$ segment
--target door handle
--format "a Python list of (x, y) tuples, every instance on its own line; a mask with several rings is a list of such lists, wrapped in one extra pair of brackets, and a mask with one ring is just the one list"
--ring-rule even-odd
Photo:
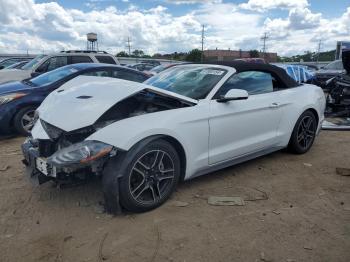
[(268, 107), (273, 108), (277, 108), (281, 105), (279, 103), (275, 102), (269, 105), (271, 106)]

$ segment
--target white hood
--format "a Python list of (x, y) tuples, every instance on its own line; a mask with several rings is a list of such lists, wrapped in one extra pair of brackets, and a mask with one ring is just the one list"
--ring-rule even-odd
[(10, 69), (9, 69), (2, 69), (4, 70), (0, 70), (0, 84), (7, 83), (5, 82), (20, 81), (31, 77), (31, 70)]
[(80, 76), (63, 85), (58, 89), (52, 92), (44, 101), (39, 108), (39, 114), (41, 119), (68, 132), (74, 130), (94, 124), (98, 118), (110, 108), (118, 102), (128, 97), (145, 89), (147, 89), (193, 103), (197, 103), (197, 101), (183, 96), (147, 85), (140, 83), (117, 79), (104, 77)]

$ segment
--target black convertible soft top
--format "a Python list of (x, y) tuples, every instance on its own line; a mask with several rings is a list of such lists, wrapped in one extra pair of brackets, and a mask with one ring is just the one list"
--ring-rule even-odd
[(270, 64), (265, 64), (253, 63), (241, 61), (224, 61), (220, 62), (213, 62), (207, 63), (205, 64), (210, 64), (221, 65), (235, 68), (237, 72), (252, 71), (260, 71), (264, 72), (269, 73), (279, 81), (280, 83), (284, 85), (284, 88), (291, 88), (299, 86), (299, 85), (294, 79), (290, 77), (284, 69)]

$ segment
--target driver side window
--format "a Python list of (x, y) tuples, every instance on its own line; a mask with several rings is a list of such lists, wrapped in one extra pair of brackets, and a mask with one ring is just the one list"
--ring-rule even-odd
[(214, 98), (215, 99), (219, 98), (225, 95), (229, 90), (234, 89), (242, 89), (247, 91), (249, 95), (253, 95), (262, 94), (266, 93), (273, 92), (274, 88), (273, 82), (273, 78), (270, 73), (263, 72), (257, 71), (244, 71), (246, 72), (241, 72), (234, 75), (230, 77), (220, 89), (219, 89)]

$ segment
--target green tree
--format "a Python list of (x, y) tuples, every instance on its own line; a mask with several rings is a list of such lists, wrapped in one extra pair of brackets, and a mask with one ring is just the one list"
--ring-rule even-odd
[(139, 50), (135, 50), (132, 52), (132, 56), (137, 57), (143, 57), (145, 55), (144, 52), (145, 51)]
[(202, 51), (201, 51), (198, 49), (194, 49), (190, 51), (186, 57), (186, 61), (195, 62), (200, 62), (202, 57)]
[(259, 51), (257, 50), (250, 50), (249, 52), (250, 58), (259, 58)]
[(122, 51), (118, 53), (115, 55), (118, 57), (129, 57), (129, 55), (124, 51)]

